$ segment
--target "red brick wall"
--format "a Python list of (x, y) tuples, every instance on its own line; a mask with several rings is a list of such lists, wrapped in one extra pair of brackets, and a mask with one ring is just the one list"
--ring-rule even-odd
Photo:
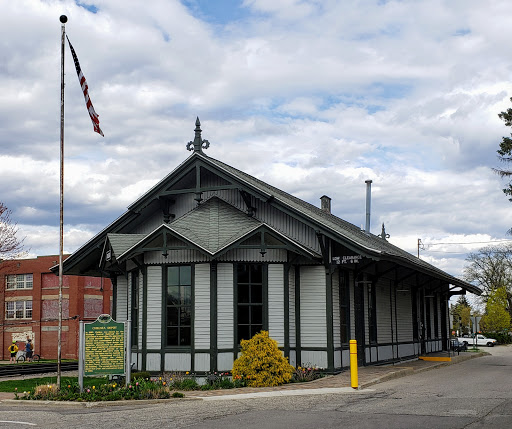
[[(50, 272), (50, 268), (58, 264), (58, 256), (43, 256), (38, 258), (4, 262), (0, 263), (0, 319), (2, 323), (0, 330), (0, 360), (8, 359), (7, 347), (11, 344), (13, 338), (19, 341), (18, 346), (23, 349), (27, 334), (31, 337), (34, 343), (35, 352), (46, 358), (57, 359), (58, 337), (58, 313), (59, 277)], [(78, 350), (78, 334), (79, 320), (90, 322), (96, 319), (100, 314), (107, 313), (111, 314), (112, 297), (112, 287), (109, 279), (73, 276), (63, 276), (62, 304), (63, 312), (61, 344), (61, 356), (65, 359), (76, 359)], [(19, 297), (25, 299), (29, 295), (32, 299), (33, 310), (31, 319), (5, 319), (5, 299), (15, 300)], [(6, 290), (6, 274), (28, 274), (33, 273), (33, 289), (22, 289)]]

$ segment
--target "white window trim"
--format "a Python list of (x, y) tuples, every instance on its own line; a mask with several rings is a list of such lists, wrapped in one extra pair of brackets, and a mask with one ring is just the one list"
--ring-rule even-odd
[(6, 274), (6, 290), (29, 289), (33, 289), (33, 273), (28, 273), (26, 274)]
[[(33, 304), (32, 300), (25, 300), (23, 301), (7, 301), (5, 304), (5, 316), (6, 320), (32, 319), (33, 309)], [(17, 317), (18, 311), (22, 311), (22, 317)], [(22, 308), (18, 308), (20, 303)], [(30, 311), (30, 315), (26, 314)]]

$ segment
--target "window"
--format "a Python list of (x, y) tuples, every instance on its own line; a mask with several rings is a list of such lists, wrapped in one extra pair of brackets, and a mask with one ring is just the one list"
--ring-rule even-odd
[(192, 279), (191, 266), (173, 266), (167, 268), (166, 308), (167, 310), (166, 320), (167, 336), (167, 346), (190, 346), (192, 341), (191, 335), (192, 327)]
[(133, 271), (131, 277), (131, 346), (137, 346), (138, 342), (139, 308), (139, 277), (137, 271)]
[(6, 282), (6, 289), (33, 289), (33, 274), (13, 274), (11, 275), (7, 275)]
[(25, 319), (32, 318), (32, 301), (7, 301), (6, 304), (6, 319)]
[(238, 344), (243, 339), (247, 340), (263, 329), (263, 264), (237, 264), (237, 338)]

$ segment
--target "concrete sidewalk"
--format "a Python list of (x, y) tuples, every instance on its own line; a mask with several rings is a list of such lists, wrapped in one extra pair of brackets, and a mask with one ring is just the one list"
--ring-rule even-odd
[(184, 392), (187, 398), (200, 398), (206, 400), (211, 400), (229, 399), (277, 396), (318, 394), (327, 393), (354, 393), (379, 383), (389, 380), (458, 363), (467, 360), (487, 355), (489, 354), (485, 352), (474, 353), (469, 351), (455, 356), (451, 356), (451, 361), (447, 362), (416, 360), (409, 361), (392, 365), (358, 367), (358, 389), (351, 388), (351, 375), (349, 369), (337, 375), (327, 376), (320, 379), (305, 383), (293, 383), (275, 387), (250, 388), (249, 387), (209, 391), (200, 391)]
[[(307, 383), (293, 383), (275, 387), (250, 388), (250, 387), (203, 391), (184, 391), (185, 398), (200, 400), (219, 400), (240, 399), (277, 396), (309, 395), (331, 393), (362, 393), (362, 390), (379, 383), (389, 380), (458, 363), (467, 360), (487, 355), (489, 354), (484, 352), (475, 353), (467, 352), (452, 357), (450, 362), (436, 361), (412, 360), (392, 365), (370, 366), (358, 368), (358, 389), (351, 388), (351, 377), (349, 369), (337, 375), (328, 376)], [(0, 392), (0, 402), (14, 400), (14, 393)], [(133, 403), (131, 401), (117, 401), (106, 403), (102, 402), (97, 404), (108, 405)], [(28, 403), (24, 401), (15, 401), (19, 403)], [(31, 400), (29, 403), (34, 404)]]

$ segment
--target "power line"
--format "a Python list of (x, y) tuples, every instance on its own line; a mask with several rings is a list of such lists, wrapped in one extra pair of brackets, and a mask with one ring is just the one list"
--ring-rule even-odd
[(503, 240), (486, 241), (478, 242), (463, 242), (459, 243), (449, 242), (429, 243), (425, 243), (421, 242), (423, 246), (444, 245), (457, 245), (474, 244), (478, 244), (499, 243), (505, 243), (507, 242), (512, 243), (512, 240), (503, 239)]

